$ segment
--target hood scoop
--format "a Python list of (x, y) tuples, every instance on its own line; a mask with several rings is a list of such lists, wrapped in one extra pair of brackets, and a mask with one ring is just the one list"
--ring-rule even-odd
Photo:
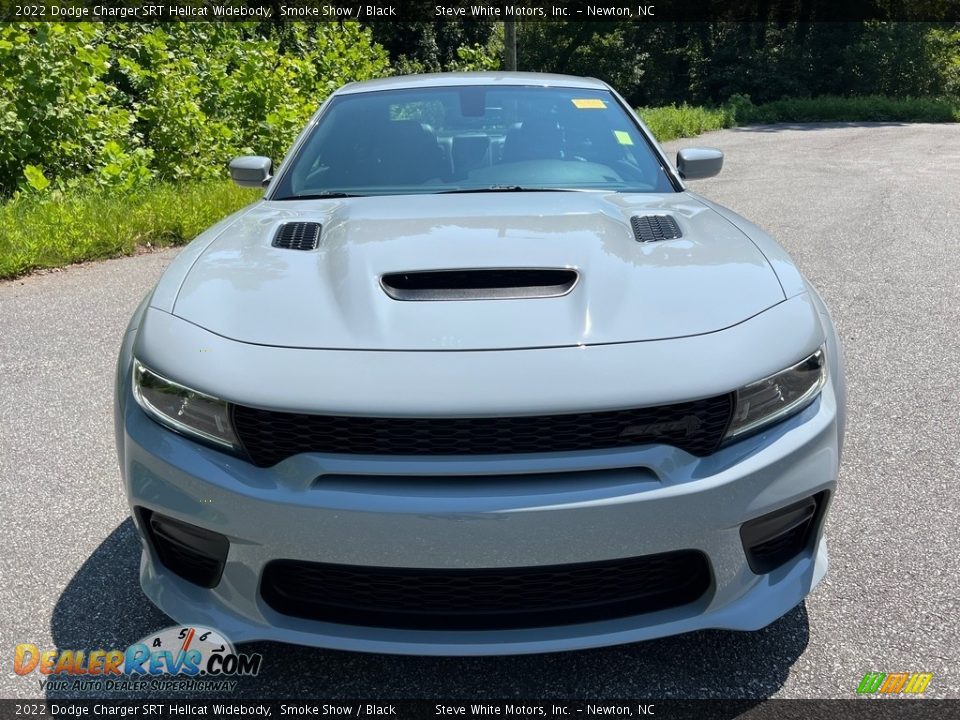
[(652, 242), (664, 240), (675, 239), (682, 237), (682, 233), (675, 219), (669, 215), (643, 215), (631, 217), (631, 225), (637, 242)]
[(290, 222), (282, 224), (277, 230), (272, 241), (272, 247), (293, 250), (315, 250), (318, 246), (322, 227), (320, 223), (312, 222)]
[(568, 269), (513, 268), (490, 268), (486, 269), (455, 269), (391, 273), (383, 275), (380, 282), (382, 288), (387, 295), (396, 300), (407, 301), (435, 301), (543, 298), (563, 296), (570, 292), (580, 278), (576, 271)]

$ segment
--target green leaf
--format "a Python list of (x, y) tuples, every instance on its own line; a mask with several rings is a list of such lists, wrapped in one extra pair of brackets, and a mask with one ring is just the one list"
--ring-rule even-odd
[(27, 165), (24, 170), (24, 175), (30, 187), (37, 191), (43, 191), (50, 185), (50, 181), (45, 177), (41, 169), (33, 165)]

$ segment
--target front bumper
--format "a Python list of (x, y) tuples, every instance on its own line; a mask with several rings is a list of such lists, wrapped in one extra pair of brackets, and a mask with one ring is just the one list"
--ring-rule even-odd
[[(182, 438), (149, 420), (132, 400), (123, 404), (121, 433), (123, 473), (130, 504), (226, 535), (231, 543), (220, 582), (212, 589), (203, 589), (169, 572), (145, 542), (140, 581), (149, 599), (178, 622), (214, 626), (235, 642), (269, 640), (347, 650), (410, 654), (469, 655), (550, 652), (631, 642), (708, 628), (751, 630), (762, 628), (796, 606), (827, 572), (827, 552), (820, 521), (808, 548), (772, 572), (758, 576), (749, 567), (740, 534), (742, 523), (835, 487), (839, 461), (837, 396), (830, 382), (814, 405), (787, 421), (702, 459), (662, 445), (606, 451), (470, 458), (388, 458), (300, 454), (265, 470)], [(698, 550), (707, 555), (712, 575), (710, 588), (699, 600), (682, 606), (641, 615), (570, 625), (502, 630), (408, 630), (328, 623), (280, 614), (265, 603), (260, 588), (263, 569), (270, 560), (286, 559), (393, 568), (504, 568), (583, 563), (677, 551)]]

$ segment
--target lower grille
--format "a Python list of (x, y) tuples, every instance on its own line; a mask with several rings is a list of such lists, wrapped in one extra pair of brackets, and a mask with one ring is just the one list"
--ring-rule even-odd
[(825, 509), (827, 496), (826, 492), (822, 492), (805, 500), (765, 515), (743, 524), (740, 533), (748, 563), (752, 571), (758, 574), (768, 573), (785, 564), (809, 547), (814, 539)]
[(704, 553), (689, 550), (585, 564), (464, 570), (390, 568), (341, 565), (288, 560), (271, 561), (265, 568), (260, 591), (268, 606), (283, 614), (318, 621), (377, 627), (434, 630), (485, 630), (565, 625), (631, 616), (681, 606), (699, 599), (710, 588), (710, 569)]
[(728, 425), (733, 406), (732, 393), (687, 403), (625, 410), (552, 415), (462, 418), (389, 418), (299, 414), (257, 409), (238, 405), (232, 408), (233, 423), (242, 444), (252, 462), (261, 467), (270, 466), (294, 455), (304, 452), (401, 455), (451, 455), (510, 454), (605, 449), (654, 443), (665, 443), (699, 456), (708, 455), (719, 446)]
[(201, 587), (212, 588), (219, 584), (229, 546), (229, 540), (223, 535), (138, 507), (140, 525), (162, 564), (173, 573)]

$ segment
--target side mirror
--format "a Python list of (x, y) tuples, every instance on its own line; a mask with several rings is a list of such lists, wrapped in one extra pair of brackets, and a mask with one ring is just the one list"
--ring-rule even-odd
[(271, 178), (272, 161), (268, 157), (258, 156), (245, 156), (235, 158), (228, 164), (232, 180), (239, 186), (248, 187), (263, 188)]
[(714, 148), (686, 148), (679, 151), (677, 155), (676, 165), (681, 178), (686, 180), (712, 177), (719, 173), (723, 164), (723, 152)]

